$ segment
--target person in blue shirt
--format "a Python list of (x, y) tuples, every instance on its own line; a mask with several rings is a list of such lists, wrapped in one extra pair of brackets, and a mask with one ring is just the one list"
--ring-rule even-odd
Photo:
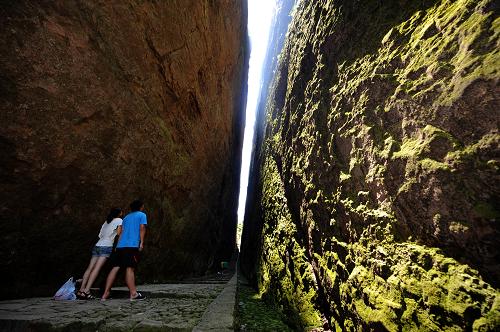
[(144, 239), (146, 232), (147, 218), (144, 212), (144, 203), (139, 200), (135, 200), (130, 205), (131, 212), (123, 219), (122, 226), (122, 230), (116, 248), (116, 252), (110, 259), (112, 268), (108, 275), (104, 292), (101, 299), (105, 300), (109, 298), (112, 285), (120, 268), (126, 268), (125, 281), (130, 292), (130, 300), (141, 300), (145, 298), (142, 294), (138, 292), (135, 283), (135, 270), (139, 261), (140, 253), (144, 247)]

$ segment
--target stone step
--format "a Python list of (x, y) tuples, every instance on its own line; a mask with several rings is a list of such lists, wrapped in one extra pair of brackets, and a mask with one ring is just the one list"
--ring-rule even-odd
[(222, 291), (214, 301), (210, 304), (197, 325), (193, 330), (197, 332), (204, 331), (234, 331), (234, 313), (236, 297), (237, 279), (237, 274), (235, 273), (231, 280), (227, 283)]

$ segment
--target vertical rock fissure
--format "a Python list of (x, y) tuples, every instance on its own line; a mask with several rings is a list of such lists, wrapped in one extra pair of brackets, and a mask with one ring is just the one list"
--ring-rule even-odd
[[(166, 74), (165, 66), (165, 62), (171, 54), (185, 47), (184, 45), (166, 54), (161, 55), (155, 47), (151, 39), (146, 36), (145, 39), (149, 48), (155, 57), (157, 61), (158, 70), (163, 80), (165, 89), (167, 93), (176, 101), (180, 98), (179, 97), (172, 86), (172, 79), (168, 80)], [(171, 69), (169, 72), (171, 73)]]

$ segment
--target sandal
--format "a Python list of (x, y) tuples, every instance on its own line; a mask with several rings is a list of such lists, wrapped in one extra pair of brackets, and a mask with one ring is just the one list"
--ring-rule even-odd
[(77, 294), (77, 298), (83, 300), (92, 300), (96, 298), (90, 293), (91, 292), (87, 293), (82, 291), (78, 291)]

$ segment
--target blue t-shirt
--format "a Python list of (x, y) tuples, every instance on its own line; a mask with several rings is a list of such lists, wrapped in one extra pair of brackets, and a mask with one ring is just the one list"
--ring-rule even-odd
[(123, 220), (122, 225), (122, 232), (116, 248), (133, 247), (138, 248), (140, 243), (140, 225), (147, 225), (147, 219), (146, 214), (140, 211), (130, 212)]

